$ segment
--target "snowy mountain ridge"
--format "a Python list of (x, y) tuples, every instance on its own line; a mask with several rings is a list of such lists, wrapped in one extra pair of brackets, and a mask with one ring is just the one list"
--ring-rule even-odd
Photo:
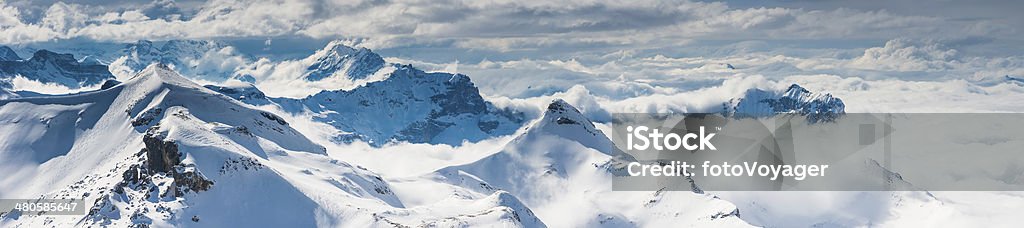
[(0, 134), (0, 171), (11, 175), (0, 175), (0, 198), (85, 198), (92, 206), (86, 216), (65, 216), (53, 217), (0, 212), (0, 227), (66, 226), (417, 226), (544, 226), (514, 197), (506, 193), (458, 195), (449, 202), (428, 207), (407, 208), (385, 179), (365, 169), (327, 156), (324, 147), (310, 141), (279, 116), (252, 108), (233, 99), (200, 86), (179, 75), (165, 65), (153, 64), (126, 82), (102, 90), (72, 95), (0, 100), (0, 127), (10, 131)]

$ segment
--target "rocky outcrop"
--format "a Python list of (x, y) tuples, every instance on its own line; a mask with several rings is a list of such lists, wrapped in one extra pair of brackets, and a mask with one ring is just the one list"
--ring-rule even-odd
[(176, 196), (182, 196), (184, 193), (206, 191), (213, 185), (212, 181), (208, 180), (191, 164), (183, 164), (181, 159), (182, 154), (178, 149), (177, 144), (171, 141), (165, 141), (160, 135), (155, 133), (158, 127), (153, 127), (144, 135), (143, 140), (146, 147), (142, 149), (146, 157), (145, 164), (149, 174), (161, 174), (169, 176), (173, 179), (174, 185), (169, 187), (168, 193), (172, 193)]
[(465, 141), (475, 142), (489, 137), (511, 134), (523, 124), (525, 118), (522, 113), (506, 109), (497, 108), (483, 98), (468, 76), (455, 74), (433, 72), (429, 73), (415, 68), (410, 65), (396, 65), (394, 71), (384, 80), (367, 83), (366, 85), (349, 90), (324, 91), (302, 99), (276, 98), (271, 99), (288, 112), (297, 113), (308, 111), (320, 114), (313, 116), (315, 120), (330, 124), (341, 132), (333, 139), (339, 143), (348, 143), (358, 140), (365, 141), (374, 146), (380, 146), (393, 141), (457, 145)]

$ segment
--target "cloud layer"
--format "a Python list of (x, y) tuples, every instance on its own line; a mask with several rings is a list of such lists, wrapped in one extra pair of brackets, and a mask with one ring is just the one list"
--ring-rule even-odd
[(731, 6), (743, 3), (693, 2), (684, 0), (598, 1), (586, 0), (564, 1), (480, 1), (458, 0), (433, 1), (401, 0), (386, 1), (368, 0), (340, 1), (318, 0), (260, 0), (254, 1), (216, 0), (205, 2), (161, 0), (143, 4), (106, 1), (93, 1), (81, 4), (60, 2), (0, 1), (0, 43), (15, 44), (82, 37), (96, 40), (125, 41), (156, 39), (305, 36), (316, 38), (362, 39), (362, 45), (378, 48), (417, 45), (437, 45), (507, 51), (536, 48), (586, 46), (614, 46), (638, 48), (656, 48), (692, 39), (888, 39), (899, 36), (918, 37), (1011, 37), (1022, 32), (1015, 26), (993, 18), (976, 17), (972, 20), (928, 14), (897, 14), (884, 9), (852, 9), (842, 5), (812, 9), (772, 6)]

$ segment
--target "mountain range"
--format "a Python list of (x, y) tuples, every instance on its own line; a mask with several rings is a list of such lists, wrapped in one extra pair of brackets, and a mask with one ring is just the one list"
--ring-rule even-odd
[(46, 50), (40, 50), (35, 52), (31, 58), (27, 59), (22, 59), (12, 50), (5, 46), (0, 46), (0, 79), (9, 79), (20, 76), (32, 80), (44, 83), (55, 83), (70, 88), (77, 88), (99, 84), (115, 77), (108, 71), (107, 66), (95, 62), (87, 61), (80, 61), (70, 54), (61, 54)]
[[(129, 47), (134, 62), (150, 64), (122, 82), (108, 81), (98, 90), (66, 95), (15, 97), (0, 100), (0, 171), (11, 175), (0, 175), (0, 198), (87, 198), (92, 206), (85, 216), (41, 216), (0, 211), (0, 226), (347, 226), (439, 227), (466, 226), (547, 227), (748, 226), (736, 205), (704, 192), (613, 192), (608, 182), (632, 157), (617, 150), (606, 134), (571, 104), (557, 99), (546, 105), (539, 119), (529, 119), (519, 110), (498, 107), (483, 97), (467, 75), (424, 71), (410, 65), (388, 64), (368, 49), (355, 49), (335, 42), (307, 59), (315, 60), (302, 79), (311, 80), (342, 76), (358, 80), (379, 72), (385, 77), (348, 90), (327, 90), (302, 98), (271, 98), (250, 83), (240, 82), (201, 86), (175, 71), (189, 69), (163, 63), (197, 56), (192, 47), (217, 44), (167, 41), (160, 49), (142, 41)], [(390, 178), (340, 159), (291, 124), (284, 115), (303, 116), (336, 128), (331, 143), (346, 144), (361, 141), (376, 147), (386, 147), (393, 143), (410, 143), (459, 145), (512, 134), (513, 138), (492, 153), (464, 164), (452, 164), (419, 176)], [(843, 113), (842, 101), (827, 94), (817, 95), (795, 85), (783, 92), (749, 90), (745, 97), (723, 103), (723, 111), (731, 115), (790, 113), (828, 118)], [(22, 77), (42, 81), (69, 72), (40, 67), (54, 72), (23, 71)], [(38, 59), (58, 59), (70, 65), (73, 56), (40, 52)], [(102, 79), (82, 80), (94, 84), (112, 78), (108, 71)], [(3, 62), (23, 63), (33, 59)]]

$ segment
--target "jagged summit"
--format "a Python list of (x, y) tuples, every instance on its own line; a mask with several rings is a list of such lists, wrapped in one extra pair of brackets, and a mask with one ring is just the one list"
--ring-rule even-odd
[(340, 41), (331, 41), (325, 48), (318, 51), (307, 59), (313, 61), (307, 68), (307, 72), (303, 77), (308, 80), (317, 81), (341, 73), (350, 79), (363, 79), (383, 68), (385, 63), (382, 57), (366, 48), (355, 48), (347, 46)]
[(101, 90), (71, 95), (0, 100), (0, 128), (30, 134), (0, 134), (0, 167), (9, 167), (20, 175), (0, 175), (0, 183), (19, 183), (17, 187), (0, 184), (0, 198), (86, 198), (90, 206), (87, 215), (54, 217), (0, 213), (4, 226), (148, 226), (157, 225), (180, 226), (328, 226), (333, 227), (458, 225), (543, 227), (543, 223), (522, 203), (506, 192), (475, 196), (458, 195), (445, 204), (407, 208), (385, 179), (370, 171), (327, 156), (324, 148), (314, 143), (292, 127), (284, 118), (252, 107), (193, 83), (164, 64), (151, 64), (129, 80)]
[(523, 114), (506, 109), (500, 109), (483, 99), (476, 87), (466, 75), (433, 72), (428, 73), (408, 65), (397, 65), (395, 70), (387, 75), (386, 79), (372, 82), (350, 90), (323, 91), (302, 99), (273, 98), (273, 100), (289, 112), (303, 112), (308, 111), (320, 114), (313, 116), (315, 120), (329, 123), (341, 132), (333, 139), (340, 143), (363, 141), (375, 146), (381, 146), (393, 141), (457, 145), (466, 140), (474, 142), (495, 136), (510, 134), (520, 127), (523, 120)]
[(781, 113), (793, 113), (806, 116), (810, 122), (831, 121), (845, 113), (845, 105), (842, 100), (827, 93), (814, 93), (796, 84), (793, 84), (780, 93), (762, 90), (754, 88), (747, 91), (743, 98), (735, 98), (723, 104), (723, 114), (730, 116), (741, 118), (750, 117), (769, 117)]

